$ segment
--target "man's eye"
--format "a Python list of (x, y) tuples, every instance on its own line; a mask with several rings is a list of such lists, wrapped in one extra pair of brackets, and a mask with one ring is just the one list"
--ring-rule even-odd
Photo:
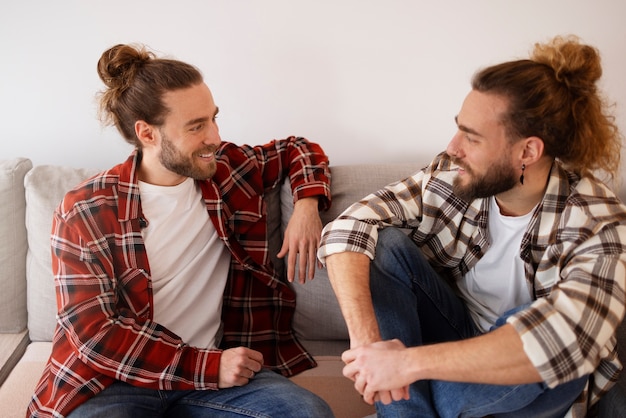
[(203, 128), (204, 124), (200, 124), (193, 126), (191, 129), (191, 131), (195, 132), (201, 130)]

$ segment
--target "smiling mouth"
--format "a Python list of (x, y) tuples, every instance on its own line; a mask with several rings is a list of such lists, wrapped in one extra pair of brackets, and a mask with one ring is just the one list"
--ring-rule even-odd
[(205, 150), (196, 153), (197, 158), (206, 159), (204, 160), (209, 159), (211, 160), (215, 158), (215, 150), (213, 149), (203, 149)]

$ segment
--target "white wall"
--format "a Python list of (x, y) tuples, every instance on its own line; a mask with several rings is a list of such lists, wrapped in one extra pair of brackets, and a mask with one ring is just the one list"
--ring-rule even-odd
[(293, 134), (305, 136), (323, 145), (334, 164), (423, 160), (444, 148), (455, 129), (453, 119), (469, 89), (469, 79), (478, 67), (527, 56), (534, 42), (546, 40), (557, 34), (574, 33), (601, 50), (605, 71), (602, 83), (614, 103), (620, 126), (626, 133), (626, 53), (626, 2), (619, 0), (532, 0), (516, 1), (494, 0), (421, 1), (415, 0), (237, 0), (179, 1), (140, 0), (79, 1), (15, 0), (0, 4), (0, 159), (28, 155), (35, 163), (106, 168), (124, 159), (131, 150), (113, 128), (102, 128), (96, 116), (95, 93), (102, 87), (95, 70), (100, 53), (116, 43), (140, 42), (163, 54), (190, 62), (202, 70), (221, 110), (219, 121), (223, 140), (255, 144)]

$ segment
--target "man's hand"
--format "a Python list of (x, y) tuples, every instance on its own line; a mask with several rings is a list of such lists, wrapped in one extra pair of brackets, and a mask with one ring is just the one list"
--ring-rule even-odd
[(263, 357), (260, 352), (244, 347), (236, 347), (238, 348), (227, 349), (222, 352), (219, 369), (218, 388), (226, 388), (236, 386), (241, 386), (245, 385), (254, 377), (256, 372), (260, 371), (263, 365)]
[[(355, 347), (345, 352), (341, 357), (345, 363), (344, 375), (354, 381), (356, 390), (363, 395), (365, 401), (371, 403), (378, 397), (383, 403), (403, 398), (399, 390), (418, 380), (439, 380), (498, 385), (515, 385), (542, 382), (542, 377), (525, 353), (522, 341), (513, 325), (506, 324), (494, 330), (476, 337), (461, 340), (430, 344), (407, 348), (398, 340), (376, 342)], [(390, 391), (390, 396), (383, 392)]]
[(321, 236), (322, 224), (319, 214), (317, 197), (312, 197), (308, 198), (303, 198), (297, 201), (294, 206), (294, 211), (285, 231), (284, 241), (281, 249), (277, 256), (283, 259), (288, 253), (287, 264), (287, 278), (289, 282), (293, 282), (296, 276), (296, 260), (299, 260), (298, 271), (299, 282), (304, 283), (307, 278), (311, 279), (314, 277), (316, 261), (316, 255)]
[(342, 359), (346, 364), (343, 370), (344, 376), (355, 382), (355, 389), (362, 395), (365, 402), (371, 404), (379, 400), (385, 404), (404, 399), (409, 399), (408, 386), (414, 381), (407, 369), (407, 360), (404, 355), (407, 349), (398, 339), (388, 341), (382, 341), (348, 350), (343, 353)]

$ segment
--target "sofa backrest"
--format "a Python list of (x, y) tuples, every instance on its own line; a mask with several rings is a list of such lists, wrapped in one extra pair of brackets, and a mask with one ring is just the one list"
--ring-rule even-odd
[[(30, 338), (34, 341), (51, 341), (55, 325), (56, 301), (51, 267), (50, 238), (52, 214), (66, 192), (83, 180), (95, 174), (96, 170), (53, 166), (35, 166), (27, 159), (21, 158), (8, 161), (0, 161), (0, 188), (3, 198), (0, 204), (0, 262), (3, 267), (0, 271), (0, 332), (18, 332), (24, 329), (27, 320)], [(294, 327), (297, 334), (302, 340), (348, 340), (346, 327), (324, 269), (318, 269), (314, 280), (302, 285), (295, 283), (294, 288), (298, 296)], [(352, 203), (391, 182), (401, 179), (422, 167), (422, 162), (413, 164), (349, 165), (331, 167), (333, 203), (330, 210), (321, 214), (324, 224), (335, 218)], [(290, 185), (287, 181), (282, 187), (268, 195), (268, 210), (273, 218), (278, 217), (278, 229), (284, 229), (293, 210)], [(272, 236), (272, 247), (279, 248), (280, 236), (276, 232)], [(622, 183), (619, 193), (622, 199), (626, 198), (626, 189)]]
[(26, 298), (26, 265), (25, 260), (27, 249), (25, 222), (24, 176), (32, 167), (31, 161), (23, 157), (9, 160), (0, 161), (0, 294), (0, 333), (16, 333), (24, 330), (27, 325)]
[[(29, 335), (32, 341), (51, 341), (56, 323), (56, 300), (51, 267), (50, 236), (53, 212), (67, 191), (85, 179), (96, 173), (96, 170), (43, 165), (36, 166), (26, 173), (24, 180), (26, 205), (25, 220), (28, 248), (26, 267), (28, 303), (28, 321)], [(316, 340), (347, 339), (347, 331), (324, 269), (317, 271), (315, 280), (304, 285), (294, 284), (298, 297), (294, 327), (300, 338)], [(333, 203), (330, 210), (321, 214), (324, 224), (333, 219), (349, 205), (390, 182), (400, 179), (418, 169), (419, 165), (402, 164), (398, 165), (361, 165), (332, 167), (332, 183)], [(282, 222), (283, 231), (293, 210), (293, 203), (289, 182), (268, 195), (268, 210), (270, 217)], [(280, 246), (280, 236), (274, 232), (272, 247)]]
[[(315, 278), (303, 284), (297, 283), (292, 284), (297, 295), (297, 302), (293, 325), (296, 335), (305, 342), (305, 346), (310, 347), (305, 341), (328, 340), (349, 340), (348, 332), (336, 298), (330, 284), (326, 269), (316, 269)], [(400, 180), (422, 168), (424, 164), (417, 163), (369, 165), (347, 165), (331, 167), (331, 184), (332, 204), (330, 210), (320, 213), (324, 225), (335, 218), (349, 206), (371, 193), (392, 182)], [(293, 212), (293, 204), (290, 185), (288, 181), (283, 185), (281, 192), (281, 203), (282, 223), (284, 228)]]

